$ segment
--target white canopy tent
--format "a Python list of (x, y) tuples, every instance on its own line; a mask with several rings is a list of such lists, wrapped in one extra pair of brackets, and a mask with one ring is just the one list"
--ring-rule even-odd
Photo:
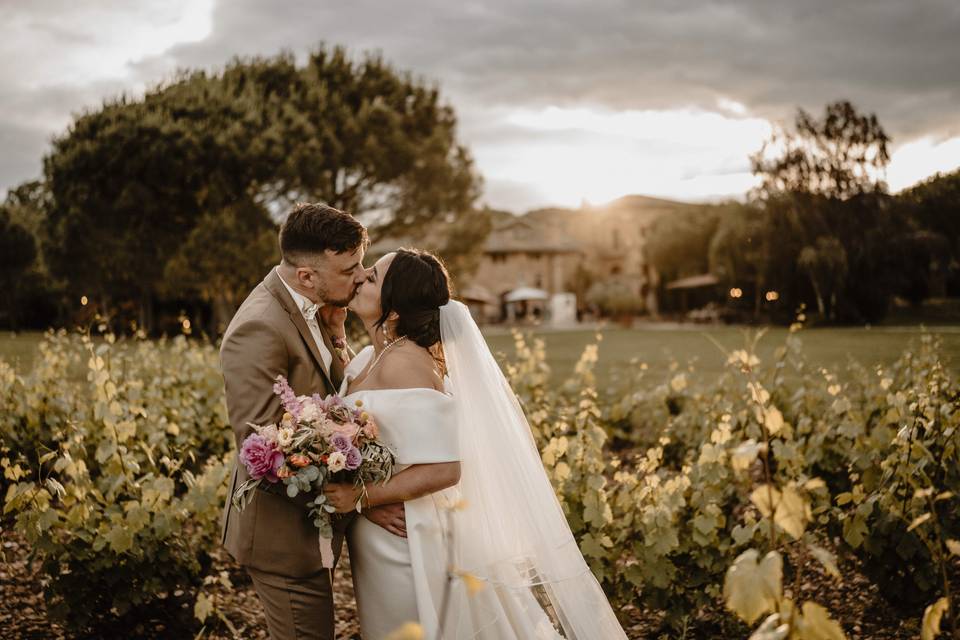
[(508, 293), (504, 296), (504, 301), (508, 303), (527, 301), (544, 301), (549, 299), (549, 294), (545, 291), (540, 289), (529, 287), (520, 287)]

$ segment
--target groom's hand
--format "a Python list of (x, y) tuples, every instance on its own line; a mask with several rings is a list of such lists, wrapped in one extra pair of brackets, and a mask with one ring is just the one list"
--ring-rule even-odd
[(344, 483), (328, 483), (324, 489), (324, 493), (327, 499), (328, 504), (334, 507), (338, 513), (346, 513), (356, 510), (357, 501), (360, 499), (362, 492), (361, 488), (352, 484)]
[(407, 538), (404, 503), (400, 502), (398, 503), (388, 504), (364, 510), (363, 514), (367, 519), (395, 535), (403, 538)]

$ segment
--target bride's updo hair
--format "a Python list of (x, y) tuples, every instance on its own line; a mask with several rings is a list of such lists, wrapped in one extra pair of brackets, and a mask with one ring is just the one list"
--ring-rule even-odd
[(400, 248), (397, 252), (383, 277), (380, 302), (381, 314), (376, 326), (382, 326), (393, 311), (397, 314), (396, 337), (406, 337), (420, 346), (429, 349), (440, 342), (440, 308), (451, 299), (450, 279), (447, 271), (440, 258), (426, 251)]

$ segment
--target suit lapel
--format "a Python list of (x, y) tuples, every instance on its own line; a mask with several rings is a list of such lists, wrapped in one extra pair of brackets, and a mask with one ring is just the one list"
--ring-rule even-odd
[[(339, 387), (334, 382), (324, 365), (323, 359), (319, 349), (300, 310), (295, 304), (275, 268), (267, 276), (264, 281), (265, 286), (287, 312), (314, 359), (318, 368), (322, 373), (332, 392), (339, 392)], [(338, 360), (329, 343), (329, 339), (324, 332), (322, 323), (320, 323), (321, 331), (325, 343), (333, 356), (334, 363)]]
[(344, 366), (339, 356), (337, 351), (334, 347), (328, 331), (324, 323), (319, 323), (321, 333), (326, 347), (331, 355), (330, 377), (335, 385), (335, 389), (339, 392), (342, 382), (344, 374)]

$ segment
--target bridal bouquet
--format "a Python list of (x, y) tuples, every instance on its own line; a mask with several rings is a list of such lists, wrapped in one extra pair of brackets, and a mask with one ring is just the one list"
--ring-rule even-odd
[(235, 491), (232, 500), (240, 511), (247, 505), (252, 491), (263, 482), (274, 484), (282, 481), (286, 486), (286, 494), (292, 498), (303, 492), (316, 491), (316, 497), (308, 503), (309, 515), (319, 532), (319, 541), (323, 567), (333, 567), (332, 539), (334, 507), (327, 504), (323, 489), (327, 481), (352, 482), (363, 490), (367, 483), (384, 483), (391, 477), (395, 458), (389, 448), (378, 440), (378, 427), (359, 400), (351, 407), (335, 393), (323, 398), (318, 394), (311, 396), (297, 396), (283, 376), (278, 376), (273, 390), (280, 398), (285, 412), (279, 424), (250, 425), (255, 430), (242, 443), (239, 459), (251, 477)]

